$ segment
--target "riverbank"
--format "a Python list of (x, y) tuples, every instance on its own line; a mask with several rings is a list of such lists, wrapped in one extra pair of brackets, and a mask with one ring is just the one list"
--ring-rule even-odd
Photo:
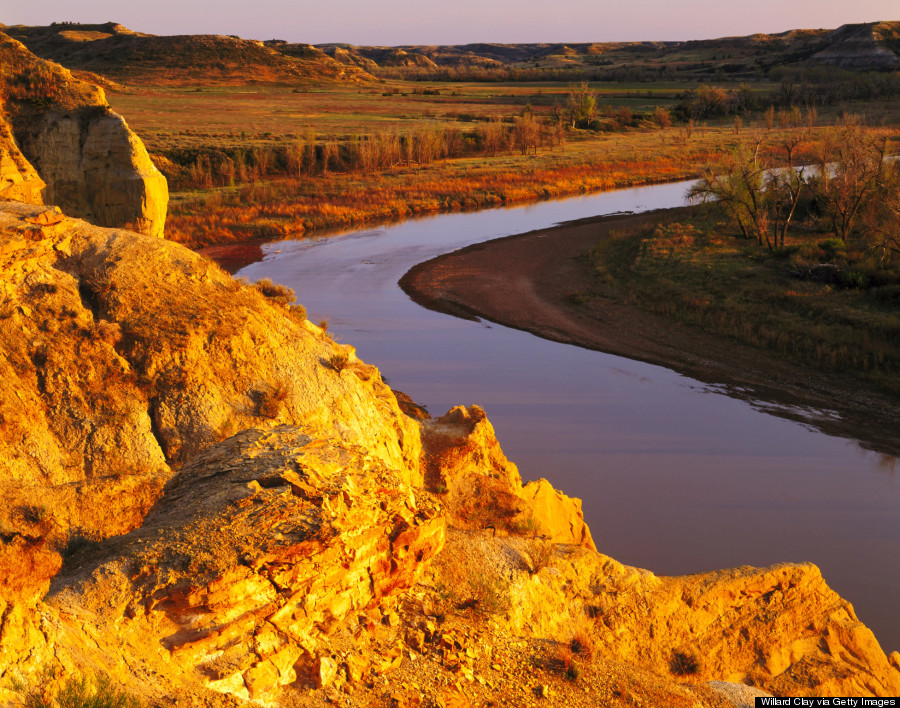
[(717, 154), (706, 144), (666, 152), (658, 145), (636, 160), (618, 152), (599, 158), (552, 153), (499, 158), (489, 162), (481, 159), (451, 160), (421, 168), (406, 168), (374, 174), (337, 174), (305, 180), (277, 179), (237, 188), (224, 188), (189, 194), (173, 194), (165, 237), (194, 249), (231, 244), (317, 236), (358, 227), (384, 225), (427, 215), (470, 211), (523, 204), (578, 195), (696, 178)]
[(689, 207), (641, 214), (589, 218), (538, 231), (477, 244), (415, 266), (400, 280), (401, 287), (420, 305), (462, 317), (481, 318), (555, 340), (664, 366), (713, 386), (775, 414), (814, 426), (825, 433), (858, 440), (864, 447), (892, 455), (900, 454), (895, 428), (900, 417), (900, 402), (877, 386), (845, 373), (817, 371), (781, 354), (718, 336), (638, 307), (633, 295), (604, 283), (585, 254), (614, 233), (646, 227), (663, 220), (688, 219)]

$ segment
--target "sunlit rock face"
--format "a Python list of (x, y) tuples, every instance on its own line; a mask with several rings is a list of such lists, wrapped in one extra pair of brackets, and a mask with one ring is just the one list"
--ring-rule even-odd
[[(166, 180), (153, 164), (140, 140), (128, 127), (123, 118), (110, 110), (102, 89), (77, 79), (63, 67), (36, 57), (18, 42), (0, 33), (0, 66), (6, 74), (0, 86), (0, 101), (11, 130), (0, 129), (0, 197), (59, 206), (69, 215), (83, 218), (99, 226), (124, 227), (152, 236), (162, 236), (166, 217), (168, 192)], [(19, 180), (11, 177), (14, 163), (26, 186), (38, 183), (30, 172), (35, 171), (43, 183), (38, 200), (35, 187), (3, 188), (4, 182), (16, 184)], [(31, 171), (23, 165), (23, 161), (31, 164)]]
[(43, 204), (42, 193), (46, 185), (32, 165), (25, 159), (14, 140), (11, 128), (6, 120), (0, 114), (0, 200), (11, 200), (34, 204)]
[[(232, 705), (252, 701), (273, 703), (292, 692), (365, 691), (414, 670), (405, 641), (452, 673), (469, 661), (435, 624), (437, 617), (465, 624), (476, 611), (488, 646), (525, 638), (539, 646), (564, 641), (571, 626), (581, 626), (594, 646), (591, 671), (626, 666), (634, 695), (669, 696), (672, 705), (721, 706), (721, 691), (683, 687), (713, 681), (747, 683), (776, 694), (893, 695), (900, 689), (897, 654), (887, 657), (847, 603), (828, 588), (815, 566), (787, 565), (665, 579), (597, 554), (578, 502), (541, 481), (523, 484), (480, 407), (456, 407), (441, 418), (416, 420), (406, 415), (377, 371), (272, 295), (237, 281), (182, 246), (132, 232), (94, 226), (49, 207), (7, 202), (0, 205), (0, 444), (0, 569), (0, 680), (56, 666), (58, 678), (101, 673), (152, 703), (174, 699), (178, 705)], [(479, 577), (494, 578), (474, 596), (448, 601), (447, 589), (474, 588)], [(545, 686), (550, 704), (565, 705), (564, 697)], [(0, 699), (15, 698), (4, 683)]]

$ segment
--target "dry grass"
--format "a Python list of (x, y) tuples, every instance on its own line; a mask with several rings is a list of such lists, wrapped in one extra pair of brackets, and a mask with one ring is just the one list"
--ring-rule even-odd
[(822, 371), (845, 373), (868, 379), (889, 390), (900, 391), (900, 356), (897, 345), (900, 328), (897, 305), (900, 300), (900, 267), (879, 263), (858, 243), (836, 252), (826, 226), (811, 222), (790, 234), (785, 248), (771, 254), (753, 241), (738, 237), (738, 227), (727, 222), (717, 210), (700, 212), (688, 223), (669, 223), (639, 232), (619, 234), (598, 244), (591, 256), (601, 288), (610, 288), (645, 308), (721, 336), (775, 352)]
[(275, 283), (270, 278), (264, 278), (252, 284), (252, 287), (263, 294), (266, 298), (275, 303), (285, 307), (294, 302), (295, 298), (295, 293), (291, 288)]
[(547, 539), (535, 537), (525, 540), (525, 552), (527, 556), (529, 564), (529, 572), (533, 575), (538, 574), (542, 569), (550, 566), (554, 557), (556, 548), (556, 544)]
[[(556, 106), (565, 105), (569, 85), (444, 84), (426, 96), (418, 86), (397, 82), (380, 88), (342, 88), (298, 94), (277, 87), (245, 92), (222, 88), (197, 93), (174, 89), (156, 89), (136, 94), (111, 94), (112, 107), (126, 114), (174, 186), (167, 225), (168, 238), (193, 246), (248, 240), (290, 238), (311, 232), (400, 219), (420, 214), (481, 208), (690, 177), (718, 153), (745, 139), (756, 121), (747, 118), (743, 133), (735, 135), (731, 121), (694, 125), (688, 134), (683, 125), (660, 129), (653, 110), (673, 105), (684, 85), (642, 86), (640, 92), (622, 84), (599, 89), (600, 101), (610, 101), (601, 113), (600, 130), (569, 130), (562, 145), (552, 127)], [(525, 105), (531, 106), (543, 136), (525, 155), (514, 143), (515, 121)], [(429, 135), (439, 140), (425, 160), (409, 153)], [(505, 137), (496, 151), (486, 141), (490, 126), (495, 124)], [(617, 116), (625, 107), (633, 118), (626, 126)]]
[(283, 408), (284, 402), (287, 398), (290, 389), (287, 383), (283, 382), (275, 382), (271, 387), (260, 393), (257, 398), (257, 414), (262, 417), (269, 418), (277, 418), (281, 413)]
[(338, 373), (341, 372), (349, 366), (350, 360), (349, 354), (344, 351), (338, 351), (329, 358), (329, 364), (332, 369)]

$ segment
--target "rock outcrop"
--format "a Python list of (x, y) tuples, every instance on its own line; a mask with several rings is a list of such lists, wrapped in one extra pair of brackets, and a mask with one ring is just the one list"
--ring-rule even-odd
[(596, 618), (598, 651), (664, 675), (671, 674), (694, 683), (716, 679), (753, 685), (777, 695), (895, 695), (900, 688), (900, 672), (885, 655), (871, 631), (858, 620), (851, 605), (826, 586), (818, 569), (810, 564), (784, 564), (765, 569), (747, 567), (683, 577), (659, 577), (647, 571), (630, 568), (599, 554), (571, 553), (553, 564), (557, 574), (542, 574), (538, 581), (523, 575), (512, 588), (513, 607), (509, 614), (515, 631), (538, 626), (548, 637), (580, 614)]
[(570, 498), (555, 489), (544, 479), (523, 484), (516, 466), (506, 458), (484, 411), (476, 405), (468, 408), (457, 406), (440, 418), (426, 421), (423, 427), (424, 465), (423, 474), (426, 488), (443, 495), (445, 505), (457, 525), (463, 528), (490, 528), (494, 531), (526, 532), (543, 537), (555, 543), (582, 545), (596, 551), (588, 528), (584, 521), (580, 500)]
[(871, 633), (811, 566), (788, 565), (665, 579), (597, 554), (577, 502), (542, 481), (523, 485), (480, 408), (456, 408), (440, 419), (418, 421), (406, 415), (377, 371), (288, 306), (289, 295), (273, 286), (248, 287), (178, 244), (122, 230), (96, 227), (45, 206), (0, 203), (0, 525), (0, 701), (14, 698), (8, 680), (54, 669), (34, 690), (52, 692), (67, 676), (105, 676), (153, 705), (319, 705), (345, 697), (353, 705), (421, 704), (425, 695), (450, 705), (542, 695), (552, 705), (664, 703), (686, 707), (735, 705), (706, 681), (742, 682), (776, 694), (892, 695), (900, 691), (900, 655), (885, 656)]
[(42, 193), (46, 185), (34, 168), (22, 154), (15, 142), (10, 125), (0, 116), (0, 200), (12, 200), (32, 204), (43, 204)]
[(82, 561), (68, 564), (52, 586), (45, 602), (79, 632), (59, 639), (71, 652), (84, 651), (79, 634), (96, 636), (95, 660), (109, 662), (105, 669), (119, 675), (126, 664), (134, 674), (157, 673), (178, 684), (148, 684), (145, 694), (157, 701), (193, 685), (247, 700), (272, 699), (277, 688), (295, 683), (300, 673), (328, 659), (327, 637), (352, 618), (373, 616), (378, 622), (399, 593), (412, 587), (444, 542), (444, 520), (431, 500), (361, 448), (312, 436), (297, 426), (280, 426), (268, 431), (251, 430), (205, 450), (179, 472), (140, 529), (84, 554)]
[[(80, 217), (102, 226), (125, 227), (153, 236), (162, 236), (168, 199), (166, 180), (153, 164), (140, 140), (130, 131), (123, 118), (109, 109), (103, 90), (77, 79), (66, 69), (34, 56), (20, 43), (0, 33), (0, 149), (0, 190), (5, 182), (17, 185), (13, 191), (4, 190), (6, 197), (29, 202), (59, 205), (70, 215)], [(38, 200), (35, 172), (44, 183)], [(21, 180), (13, 176), (12, 164), (16, 166)]]
[(240, 285), (213, 264), (177, 245), (124, 231), (97, 228), (42, 207), (8, 203), (0, 216), (0, 264), (2, 268), (0, 416), (3, 420), (0, 451), (6, 469), (0, 483), (7, 504), (0, 510), (0, 524), (24, 524), (29, 528), (107, 537), (133, 528), (156, 500), (173, 468), (206, 447), (244, 428), (285, 422), (302, 423), (311, 431), (364, 446), (370, 455), (399, 470), (410, 485), (419, 481), (419, 438), (415, 423), (400, 412), (393, 394), (374, 369), (359, 362), (348, 348), (333, 343), (316, 327), (250, 288)]

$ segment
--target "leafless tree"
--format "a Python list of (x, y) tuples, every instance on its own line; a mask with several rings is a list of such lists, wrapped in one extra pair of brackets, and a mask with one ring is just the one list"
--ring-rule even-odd
[(885, 174), (887, 143), (887, 135), (881, 131), (867, 131), (861, 126), (851, 121), (828, 132), (819, 158), (818, 171), (813, 185), (815, 194), (830, 222), (834, 236), (846, 241), (853, 231), (857, 218), (866, 202), (878, 191)]

